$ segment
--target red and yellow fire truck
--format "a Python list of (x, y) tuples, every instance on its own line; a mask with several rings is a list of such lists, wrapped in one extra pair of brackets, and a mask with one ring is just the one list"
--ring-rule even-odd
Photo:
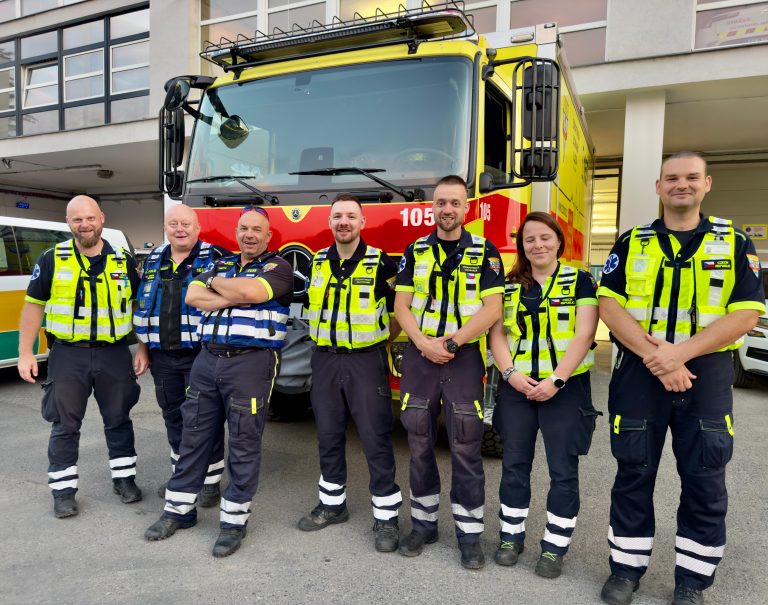
[[(210, 43), (200, 55), (224, 70), (220, 77), (180, 76), (166, 83), (167, 97), (160, 115), (160, 182), (164, 193), (197, 209), (205, 240), (237, 250), (233, 232), (241, 206), (255, 201), (268, 207), (273, 235), (270, 247), (279, 250), (294, 265), (296, 299), (304, 293), (312, 255), (329, 244), (328, 218), (330, 201), (340, 192), (351, 192), (365, 205), (364, 241), (385, 251), (397, 261), (408, 244), (435, 228), (430, 202), (436, 181), (447, 174), (461, 175), (469, 184), (470, 206), (464, 227), (495, 242), (507, 266), (514, 257), (516, 229), (528, 211), (541, 210), (556, 216), (567, 236), (564, 262), (586, 268), (590, 218), (593, 150), (554, 24), (478, 36), (459, 5), (452, 3), (346, 21)], [(308, 387), (308, 354), (288, 343), (279, 387), (298, 390)], [(190, 147), (185, 149), (185, 113), (195, 118)], [(391, 352), (396, 374), (404, 343), (395, 343)], [(304, 342), (299, 329), (295, 338), (290, 340)]]

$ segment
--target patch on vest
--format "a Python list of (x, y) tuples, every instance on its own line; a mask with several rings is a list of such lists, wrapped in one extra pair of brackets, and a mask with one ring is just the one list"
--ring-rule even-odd
[(729, 270), (733, 267), (730, 259), (713, 259), (711, 260), (702, 260), (701, 262), (703, 270)]
[(755, 255), (747, 254), (748, 264), (749, 262), (749, 267), (757, 278), (760, 278), (761, 267), (759, 257)]
[(482, 267), (478, 266), (464, 265), (460, 265), (460, 271), (467, 273), (473, 273), (471, 274), (479, 273)]
[(609, 255), (604, 266), (603, 271), (604, 274), (609, 274), (617, 268), (619, 264), (619, 257), (615, 253)]
[(374, 284), (374, 279), (372, 278), (364, 278), (360, 277), (362, 278), (353, 278), (352, 280), (352, 284), (355, 285), (367, 285), (369, 286)]
[(549, 301), (550, 306), (556, 307), (559, 306), (573, 306), (577, 303), (575, 297), (562, 297), (560, 298), (550, 298)]

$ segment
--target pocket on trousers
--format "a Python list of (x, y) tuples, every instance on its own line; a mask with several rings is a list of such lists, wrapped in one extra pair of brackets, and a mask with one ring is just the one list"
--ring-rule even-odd
[(617, 461), (628, 465), (647, 466), (648, 462), (648, 438), (647, 421), (643, 419), (635, 419), (613, 414), (610, 417), (610, 434), (611, 452)]
[(708, 420), (700, 419), (701, 466), (705, 468), (716, 469), (723, 468), (731, 459), (733, 452), (733, 442), (732, 429), (725, 420)]
[(184, 429), (192, 428), (193, 429), (197, 428), (198, 424), (199, 406), (200, 392), (192, 389), (188, 387), (186, 394), (186, 398), (181, 407), (182, 416)]
[(603, 413), (591, 407), (579, 407), (578, 414), (577, 424), (572, 445), (572, 453), (581, 456), (586, 455), (590, 450), (594, 432), (596, 427), (596, 419)]
[(258, 397), (254, 397), (250, 399), (242, 398), (230, 397), (229, 402), (229, 419), (228, 419), (230, 434), (234, 436), (259, 436), (259, 422), (260, 418), (265, 412), (266, 403), (263, 398)]
[(54, 380), (49, 378), (40, 384), (43, 391), (41, 406), (41, 414), (44, 420), (51, 422), (60, 422), (60, 417), (56, 403), (54, 388)]
[(161, 410), (166, 411), (170, 408), (166, 395), (166, 393), (162, 379), (159, 382), (155, 383), (155, 391), (156, 399)]
[(401, 396), (402, 405), (400, 419), (403, 426), (411, 434), (419, 436), (428, 436), (430, 432), (429, 400), (412, 396), (408, 393), (403, 393)]
[(453, 422), (453, 434), (454, 438), (457, 443), (472, 443), (479, 442), (482, 438), (484, 431), (484, 426), (481, 414), (481, 406), (478, 410), (477, 402), (452, 402)]

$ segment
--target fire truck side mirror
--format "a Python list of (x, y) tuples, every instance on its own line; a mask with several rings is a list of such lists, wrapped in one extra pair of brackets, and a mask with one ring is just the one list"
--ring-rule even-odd
[(171, 111), (181, 108), (188, 98), (191, 90), (191, 86), (189, 80), (181, 78), (175, 78), (168, 81), (165, 86), (166, 90), (166, 95), (163, 107), (167, 110)]
[(180, 199), (183, 188), (183, 171), (178, 170), (183, 161), (185, 141), (184, 111), (180, 106), (172, 110), (164, 108), (160, 110), (159, 121), (160, 131), (159, 135), (160, 151), (159, 155), (160, 169), (160, 189), (174, 199)]

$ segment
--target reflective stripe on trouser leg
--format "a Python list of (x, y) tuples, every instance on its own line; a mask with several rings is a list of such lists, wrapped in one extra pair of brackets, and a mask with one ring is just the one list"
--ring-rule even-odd
[(179, 458), (179, 454), (178, 453), (171, 450), (170, 455), (170, 459), (172, 470), (172, 474), (175, 470), (176, 464), (177, 463)]
[(194, 519), (196, 516), (196, 509), (197, 493), (192, 493), (176, 491), (166, 488), (165, 497), (164, 516), (177, 517), (181, 517), (185, 519)]
[(402, 504), (402, 496), (399, 488), (398, 491), (388, 496), (372, 496), (371, 500), (372, 504), (374, 518), (382, 521), (397, 520), (398, 516), (398, 511)]
[(547, 522), (543, 538), (541, 543), (542, 551), (549, 551), (563, 556), (568, 549), (576, 523), (577, 517), (575, 516), (570, 518), (560, 517), (547, 510)]
[(654, 537), (637, 537), (615, 536), (613, 527), (609, 527), (608, 538), (610, 549), (610, 561), (612, 572), (616, 573), (614, 565), (621, 571), (617, 574), (634, 580), (640, 578), (645, 572), (649, 563), (654, 541)]
[(78, 468), (76, 464), (61, 471), (48, 471), (48, 485), (53, 492), (60, 492), (63, 490), (76, 490), (78, 483)]
[(346, 490), (344, 485), (336, 484), (328, 482), (321, 475), (318, 482), (319, 496), (320, 503), (327, 509), (340, 511), (345, 507), (346, 501)]
[(212, 463), (208, 466), (206, 475), (204, 483), (207, 485), (213, 485), (218, 484), (221, 480), (224, 468), (224, 461), (223, 459), (216, 462)]
[(482, 533), (484, 526), (483, 518), (484, 516), (484, 506), (482, 505), (474, 509), (470, 510), (456, 503), (452, 503), (452, 511), (454, 522), (457, 528), (465, 534), (478, 534)]
[(499, 516), (501, 522), (500, 537), (501, 541), (512, 541), (523, 545), (525, 538), (525, 522), (529, 512), (529, 508), (515, 508), (507, 506), (503, 504), (500, 505)]
[(413, 529), (422, 533), (431, 533), (437, 530), (439, 502), (440, 498), (439, 494), (417, 497), (410, 491), (411, 516)]
[[(701, 584), (711, 585), (716, 569), (724, 554), (725, 546), (706, 546), (692, 540), (678, 535), (675, 542), (676, 558), (676, 568), (675, 573), (676, 581), (686, 577), (686, 585), (691, 585), (686, 576), (693, 574), (707, 578)], [(698, 589), (698, 585), (690, 587)]]
[(113, 480), (119, 478), (135, 477), (136, 473), (136, 464), (137, 456), (131, 456), (129, 457), (123, 457), (111, 459), (110, 458), (109, 463), (111, 474)]
[(222, 497), (220, 511), (220, 521), (222, 527), (226, 526), (232, 528), (238, 528), (245, 527), (250, 516), (250, 502), (240, 503), (230, 502)]

